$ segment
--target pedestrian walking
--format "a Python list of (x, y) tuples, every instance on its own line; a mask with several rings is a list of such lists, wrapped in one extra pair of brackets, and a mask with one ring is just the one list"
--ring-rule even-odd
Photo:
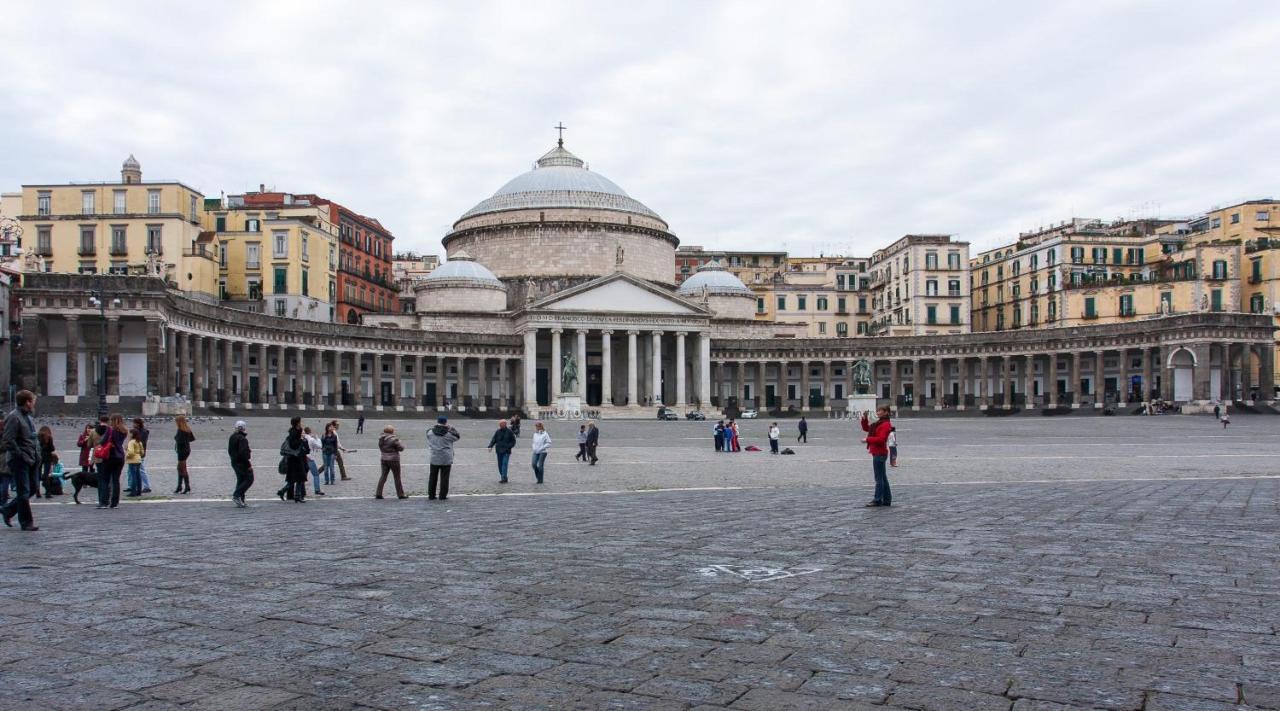
[(779, 454), (779, 447), (780, 429), (777, 423), (773, 422), (770, 426), (768, 433), (771, 454)]
[(532, 440), (532, 468), (537, 484), (543, 484), (545, 471), (545, 463), (552, 441), (542, 422), (538, 420), (534, 426), (535, 430)]
[(338, 441), (335, 422), (331, 422), (326, 425), (324, 433), (320, 439), (321, 443), (321, 453), (322, 461), (319, 469), (324, 478), (324, 482), (326, 486), (335, 484), (334, 465), (338, 450)]
[(280, 455), (282, 456), (281, 471), (286, 477), (284, 487), (277, 491), (277, 496), (283, 501), (288, 498), (298, 503), (305, 503), (305, 490), (307, 471), (306, 456), (309, 448), (305, 440), (300, 417), (294, 416), (290, 422), (290, 427), (280, 449)]
[(303, 436), (308, 446), (308, 452), (306, 458), (307, 467), (312, 477), (313, 487), (313, 494), (317, 496), (326, 496), (322, 490), (318, 465), (322, 451), (322, 444), (320, 439), (313, 434), (310, 427), (303, 427)]
[(1215, 403), (1213, 412), (1215, 420), (1220, 420), (1221, 416), (1221, 411), (1222, 409), (1220, 405)]
[(427, 438), (429, 453), (429, 462), (428, 499), (446, 500), (448, 495), (449, 479), (454, 457), (454, 445), (460, 438), (460, 434), (453, 428), (448, 425), (448, 418), (442, 415), (437, 418), (437, 424), (428, 431)]
[(138, 430), (143, 450), (143, 458), (139, 465), (139, 479), (141, 483), (141, 493), (151, 493), (151, 489), (148, 475), (145, 464), (146, 451), (149, 443), (149, 432), (141, 418), (133, 418), (134, 429)]
[(1220, 420), (1222, 424), (1223, 430), (1227, 429), (1230, 422), (1228, 410), (1225, 406), (1222, 410)]
[(175, 494), (190, 493), (191, 489), (189, 472), (187, 462), (191, 452), (191, 443), (196, 439), (186, 417), (180, 415), (175, 420), (177, 429), (174, 436), (178, 478), (177, 485), (174, 491)]
[(142, 444), (139, 430), (135, 428), (130, 430), (125, 449), (125, 463), (128, 468), (128, 475), (129, 497), (138, 497), (142, 495), (143, 491), (141, 476), (141, 465), (144, 453), (144, 448)]
[(862, 439), (872, 457), (873, 473), (875, 484), (875, 492), (872, 500), (864, 506), (869, 507), (891, 507), (891, 493), (886, 470), (886, 461), (888, 457), (887, 441), (892, 427), (889, 407), (885, 405), (877, 408), (877, 421), (870, 422), (868, 413), (864, 412), (861, 421), (861, 427), (868, 435)]
[(103, 435), (94, 451), (94, 458), (98, 465), (98, 492), (99, 502), (98, 509), (113, 509), (118, 506), (121, 490), (121, 477), (125, 463), (125, 443), (128, 438), (128, 433), (121, 415), (113, 413), (106, 424)]
[(802, 416), (798, 424), (798, 430), (797, 443), (803, 442), (807, 443), (808, 424), (806, 419)]
[[(39, 480), (44, 490), (44, 498), (52, 498), (51, 490), (53, 486), (51, 478), (54, 465), (58, 458), (53, 439), (51, 428), (47, 426), (40, 426), (37, 436), (40, 451)], [(40, 497), (38, 488), (35, 494), (36, 498)]]
[[(6, 478), (16, 487), (15, 495), (0, 507), (0, 514), (6, 527), (12, 527), (11, 519), (17, 515), (21, 530), (33, 532), (40, 530), (35, 524), (29, 498), (37, 492), (36, 472), (39, 461), (39, 453), (33, 416), (36, 398), (30, 390), (19, 390), (15, 396), (15, 408), (5, 417), (3, 430), (0, 434), (0, 454), (5, 460), (8, 474)], [(1, 483), (7, 488), (10, 484), (5, 481)]]
[(740, 452), (740, 447), (738, 426), (735, 420), (731, 418), (726, 426), (726, 432), (727, 444), (726, 451), (735, 452)]
[(254, 482), (254, 475), (251, 462), (251, 449), (247, 436), (247, 424), (243, 421), (237, 421), (233, 432), (230, 436), (228, 442), (228, 453), (232, 469), (236, 478), (236, 484), (233, 490), (232, 499), (238, 508), (243, 508), (247, 506), (245, 499), (248, 490)]
[(381, 474), (374, 499), (383, 499), (384, 486), (390, 473), (393, 477), (398, 500), (408, 498), (404, 491), (401, 475), (401, 459), (400, 454), (405, 448), (395, 432), (395, 428), (391, 425), (386, 425), (378, 441), (378, 446), (380, 453)]
[(889, 454), (889, 466), (893, 467), (897, 467), (898, 449), (896, 435), (896, 427), (890, 424), (888, 437), (886, 443)]
[(594, 421), (590, 421), (587, 426), (587, 455), (590, 460), (590, 465), (595, 465), (598, 460), (599, 429)]
[[(343, 447), (339, 435), (340, 423), (336, 420), (332, 420), (328, 426), (333, 429), (334, 443), (334, 454), (333, 459), (336, 463), (340, 472), (340, 479), (344, 481), (351, 480), (346, 472), (343, 458), (343, 454), (355, 450), (348, 450)], [(329, 463), (321, 471), (326, 474), (327, 479), (327, 483), (332, 483), (333, 475), (332, 470), (333, 464)]]
[(576, 461), (586, 462), (588, 460), (587, 453), (587, 428), (585, 424), (579, 426), (580, 428), (577, 437), (577, 441), (579, 449), (578, 453), (574, 456)]
[(509, 425), (513, 435), (517, 438), (520, 436), (522, 419), (518, 412), (513, 414), (510, 420)]
[(508, 467), (512, 451), (516, 444), (516, 437), (510, 429), (507, 420), (500, 420), (497, 429), (492, 436), (487, 448), (494, 450), (497, 458), (498, 473), (500, 478), (499, 483), (508, 483)]
[(365, 416), (362, 414), (360, 414), (357, 419), (357, 423), (356, 434), (363, 434), (365, 421)]
[(720, 452), (724, 451), (725, 433), (725, 425), (723, 420), (719, 420), (713, 428), (714, 447), (716, 452)]
[(93, 425), (87, 423), (77, 440), (77, 446), (80, 450), (79, 463), (82, 474), (88, 474), (91, 470), (93, 465), (92, 460), (92, 450), (96, 443), (97, 435)]

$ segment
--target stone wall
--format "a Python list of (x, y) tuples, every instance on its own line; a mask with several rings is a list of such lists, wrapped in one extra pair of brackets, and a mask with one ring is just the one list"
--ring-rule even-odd
[(428, 282), (429, 286), (419, 286), (416, 292), (416, 311), (420, 314), (437, 313), (478, 312), (500, 312), (508, 309), (506, 290), (492, 286), (459, 284), (440, 286)]
[(509, 313), (474, 313), (460, 314), (459, 313), (420, 313), (417, 318), (416, 328), (431, 333), (444, 333), (491, 334), (514, 335), (514, 323)]
[(754, 322), (754, 315), (756, 311), (756, 297), (752, 294), (739, 295), (719, 294), (711, 294), (708, 299), (709, 305), (716, 318), (742, 320)]
[(501, 279), (520, 279), (542, 277), (604, 276), (617, 270), (617, 249), (620, 244), (624, 251), (624, 262), (620, 268), (641, 278), (664, 284), (674, 284), (675, 238), (665, 233), (647, 229), (597, 223), (548, 222), (501, 226), (451, 234), (444, 242), (451, 256), (462, 250)]
[(504, 225), (546, 222), (550, 223), (565, 222), (598, 223), (640, 227), (665, 232), (669, 229), (667, 224), (661, 220), (633, 213), (601, 209), (597, 210), (578, 208), (541, 208), (506, 211), (484, 214), (476, 217), (458, 221), (454, 226), (454, 233), (477, 228)]

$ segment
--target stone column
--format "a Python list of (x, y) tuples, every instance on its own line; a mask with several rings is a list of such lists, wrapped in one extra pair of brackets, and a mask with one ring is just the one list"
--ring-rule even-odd
[(1117, 402), (1119, 407), (1126, 406), (1128, 399), (1128, 365), (1127, 350), (1123, 345), (1117, 349), (1118, 359), (1117, 392)]
[[(206, 385), (205, 376), (205, 337), (191, 335), (194, 364), (194, 376), (193, 401), (200, 402), (206, 401), (205, 389)], [(108, 392), (111, 392), (110, 385)]]
[(700, 332), (699, 337), (700, 385), (700, 399), (703, 407), (711, 408), (711, 381), (710, 368), (711, 344), (709, 332)]
[(294, 348), (293, 368), (294, 374), (292, 385), (293, 403), (296, 407), (302, 405), (304, 401), (303, 397), (304, 389), (303, 391), (304, 354), (302, 348)]
[(536, 349), (537, 329), (528, 327), (523, 334), (524, 342), (523, 369), (524, 387), (523, 410), (531, 415), (536, 408)]
[(1018, 379), (1016, 369), (1016, 362), (1013, 355), (1005, 356), (1002, 360), (1002, 378), (1005, 383), (1006, 394), (1005, 401), (1005, 409), (1011, 409), (1014, 407), (1014, 396), (1016, 392)]
[(223, 395), (221, 401), (224, 403), (229, 403), (235, 400), (233, 384), (234, 365), (233, 352), (234, 345), (232, 340), (222, 340), (222, 361), (223, 365), (222, 374)]
[(1057, 383), (1057, 367), (1058, 359), (1056, 353), (1052, 353), (1047, 356), (1045, 372), (1045, 389), (1050, 409), (1057, 408), (1058, 404)]
[[(80, 332), (78, 315), (69, 314), (64, 317), (66, 330), (65, 367), (65, 396), (74, 397), (79, 396), (79, 361), (78, 357)], [(150, 341), (152, 322), (148, 320), (148, 340)], [(152, 366), (149, 357), (148, 368), (148, 375), (150, 379)]]
[(896, 411), (901, 393), (901, 384), (900, 361), (896, 359), (889, 360), (891, 373), (890, 374), (891, 391), (890, 396), (890, 404)]
[(179, 332), (176, 337), (177, 344), (176, 351), (177, 365), (175, 394), (180, 393), (191, 399), (191, 381), (189, 367), (189, 356), (190, 336), (184, 332)]
[[(145, 325), (145, 331), (147, 355), (146, 394), (151, 395), (165, 395), (165, 389), (164, 385), (166, 368), (165, 339), (160, 321), (153, 319), (147, 319)], [(71, 337), (77, 334), (69, 330), (68, 335), (69, 349), (73, 342)], [(68, 352), (68, 362), (73, 362)]]
[(562, 392), (562, 384), (561, 380), (562, 372), (561, 337), (563, 330), (559, 328), (553, 328), (551, 331), (551, 356), (550, 371), (551, 389), (550, 398), (553, 405), (556, 403), (556, 399)]
[(652, 336), (651, 361), (652, 391), (652, 404), (656, 406), (664, 402), (664, 395), (662, 391), (662, 341), (663, 331), (653, 331)]
[(330, 405), (341, 405), (341, 389), (340, 385), (341, 371), (341, 351), (334, 350), (329, 352), (329, 368), (328, 381), (329, 383), (327, 400)]
[(434, 407), (438, 410), (443, 409), (446, 396), (446, 389), (447, 385), (446, 376), (446, 364), (444, 356), (436, 356), (436, 370), (435, 379), (436, 387)]
[(940, 356), (934, 359), (935, 379), (935, 392), (936, 398), (933, 409), (938, 410), (942, 409), (946, 399), (945, 384), (945, 376), (943, 360)]
[(1080, 407), (1082, 398), (1081, 391), (1081, 361), (1083, 356), (1082, 352), (1077, 351), (1071, 353), (1071, 361), (1069, 391), (1072, 395), (1072, 403), (1071, 407), (1075, 409)]
[(1252, 364), (1252, 344), (1244, 343), (1241, 347), (1241, 401), (1248, 401), (1252, 399), (1252, 383), (1253, 379)]
[(164, 395), (172, 395), (177, 394), (178, 366), (177, 360), (178, 354), (177, 344), (178, 340), (176, 331), (172, 329), (166, 329), (166, 346), (165, 363), (166, 371), (164, 377)]
[(808, 360), (801, 360), (799, 364), (801, 369), (800, 390), (801, 410), (802, 412), (810, 410), (810, 368)]
[(240, 378), (239, 382), (240, 386), (238, 391), (237, 402), (243, 404), (249, 402), (249, 385), (250, 373), (249, 369), (250, 353), (250, 344), (248, 340), (242, 340), (240, 343)]
[(1275, 398), (1274, 390), (1275, 386), (1275, 348), (1272, 342), (1259, 346), (1258, 360), (1259, 364), (1259, 375), (1258, 379), (1259, 401), (1274, 402)]
[(639, 332), (634, 330), (627, 330), (628, 339), (627, 386), (626, 406), (635, 406), (638, 402), (638, 385), (637, 381), (638, 367), (638, 358), (637, 337)]
[(414, 371), (414, 405), (415, 409), (421, 409), (425, 404), (424, 396), (425, 378), (425, 357), (416, 354), (412, 359)]
[(586, 345), (587, 333), (587, 329), (576, 329), (576, 352), (575, 357), (577, 362), (578, 376), (576, 387), (577, 394), (582, 398), (583, 404), (586, 404), (587, 382), (587, 350)]
[(1142, 367), (1142, 389), (1140, 402), (1145, 403), (1151, 402), (1151, 394), (1154, 384), (1153, 368), (1157, 357), (1155, 348), (1149, 347), (1141, 349), (1143, 362)]
[(1211, 344), (1198, 344), (1191, 347), (1196, 363), (1193, 369), (1193, 396), (1194, 400), (1207, 401), (1212, 399), (1210, 374), (1211, 368)]
[(923, 365), (924, 361), (920, 359), (912, 359), (913, 369), (913, 397), (912, 410), (920, 410), (924, 399), (924, 378)]
[(676, 332), (676, 351), (675, 360), (676, 380), (675, 407), (682, 408), (686, 406), (686, 373), (685, 342), (686, 332)]
[(1095, 370), (1094, 374), (1095, 388), (1095, 408), (1102, 408), (1105, 403), (1105, 366), (1104, 351), (1098, 350), (1095, 357)]
[(1034, 384), (1034, 355), (1026, 355), (1023, 360), (1024, 400), (1024, 409), (1031, 409), (1035, 407), (1034, 394), (1035, 387)]
[[(844, 366), (845, 370), (845, 385), (844, 394), (846, 399), (854, 393), (853, 370), (854, 361), (850, 360), (845, 362)], [(876, 390), (876, 371), (874, 361), (868, 361), (871, 368), (871, 382), (869, 387), (874, 394)]]
[(766, 382), (765, 371), (766, 363), (763, 361), (757, 361), (755, 365), (756, 393), (757, 403), (755, 408), (759, 411), (764, 411), (767, 405), (766, 400)]
[(732, 371), (732, 379), (733, 395), (738, 401), (739, 409), (742, 409), (744, 402), (744, 390), (743, 385), (745, 365), (744, 361), (735, 361), (731, 363)]
[(510, 361), (507, 357), (502, 357), (497, 360), (498, 370), (498, 393), (495, 408), (501, 410), (510, 409), (512, 401), (510, 395), (512, 387), (509, 377), (509, 369)]
[(612, 365), (611, 341), (613, 330), (601, 330), (602, 363), (601, 394), (601, 405), (613, 406)]
[(488, 374), (488, 359), (482, 355), (477, 358), (478, 382), (478, 387), (479, 393), (477, 406), (483, 411), (487, 410), (488, 406), (489, 391)]
[(466, 399), (469, 395), (469, 374), (467, 370), (467, 358), (459, 355), (456, 359), (456, 369), (457, 373), (456, 377), (457, 391), (458, 395), (457, 400), (461, 403), (465, 405)]
[(832, 364), (830, 360), (824, 360), (822, 374), (823, 389), (822, 398), (824, 411), (831, 411), (830, 403), (832, 388)]
[(396, 407), (403, 407), (402, 392), (403, 362), (404, 356), (400, 353), (396, 353), (392, 358), (392, 367), (393, 371), (392, 378), (392, 401)]
[(119, 397), (119, 376), (120, 372), (119, 351), (119, 318), (114, 316), (107, 316), (107, 359), (105, 371), (108, 397)]
[(269, 351), (269, 346), (265, 344), (259, 344), (259, 404), (266, 405), (270, 403), (270, 373), (269, 368), (270, 364)]
[(978, 390), (980, 409), (984, 410), (990, 407), (990, 396), (991, 390), (988, 378), (989, 370), (989, 357), (984, 355), (979, 358), (979, 369)]

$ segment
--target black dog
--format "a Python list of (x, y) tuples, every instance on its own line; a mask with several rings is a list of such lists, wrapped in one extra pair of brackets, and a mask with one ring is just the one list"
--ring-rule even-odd
[(62, 478), (65, 480), (70, 480), (75, 490), (73, 495), (74, 503), (79, 504), (78, 495), (83, 487), (89, 487), (98, 488), (98, 478), (96, 473), (90, 472), (76, 472), (74, 473), (64, 473)]

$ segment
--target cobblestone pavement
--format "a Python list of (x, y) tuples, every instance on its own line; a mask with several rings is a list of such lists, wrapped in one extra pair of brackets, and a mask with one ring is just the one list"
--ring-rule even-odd
[[(1280, 479), (955, 484), (901, 487), (893, 509), (863, 509), (867, 486), (500, 497), (455, 496), (444, 502), (355, 499), (301, 504), (263, 501), (241, 511), (220, 500), (126, 505), (115, 511), (60, 505), (39, 507), (40, 534), (0, 530), (5, 573), (0, 580), (0, 707), (7, 709), (115, 708), (446, 709), (821, 709), (900, 708), (1049, 710), (1074, 707), (1166, 711), (1280, 708)], [(275, 486), (278, 476), (261, 474), (256, 494)]]

